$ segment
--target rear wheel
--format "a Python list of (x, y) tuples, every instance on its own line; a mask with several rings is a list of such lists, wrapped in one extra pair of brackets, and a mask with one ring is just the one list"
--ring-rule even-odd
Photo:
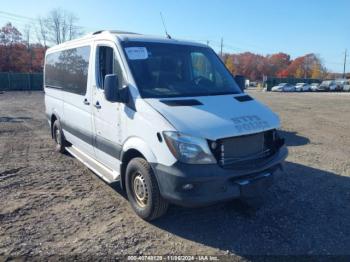
[(150, 221), (159, 217), (166, 213), (168, 206), (168, 202), (164, 199), (162, 197), (159, 190), (158, 184), (152, 170), (150, 166), (146, 160), (142, 158), (133, 158), (129, 163), (126, 170), (126, 189), (128, 198), (131, 205), (134, 210), (139, 216), (145, 220)]
[(65, 152), (66, 141), (64, 137), (64, 136), (59, 120), (55, 120), (55, 121), (52, 128), (52, 132), (53, 138), (56, 144), (55, 150), (58, 152), (63, 153)]

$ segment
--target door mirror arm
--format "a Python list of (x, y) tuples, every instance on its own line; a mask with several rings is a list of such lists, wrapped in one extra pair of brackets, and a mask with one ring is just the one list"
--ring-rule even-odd
[(119, 102), (126, 104), (129, 102), (130, 96), (129, 89), (128, 85), (122, 85), (124, 86), (120, 89), (119, 90), (119, 94), (120, 100)]

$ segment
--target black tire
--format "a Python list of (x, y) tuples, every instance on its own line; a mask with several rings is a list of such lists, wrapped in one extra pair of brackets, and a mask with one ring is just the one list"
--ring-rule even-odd
[[(133, 158), (129, 163), (126, 170), (126, 190), (129, 201), (134, 211), (143, 219), (147, 221), (153, 220), (165, 214), (169, 205), (167, 201), (163, 199), (160, 193), (157, 181), (151, 167), (145, 159), (141, 158)], [(145, 198), (141, 198), (142, 195)], [(139, 190), (135, 189), (138, 188)]]
[(55, 147), (55, 151), (60, 153), (64, 153), (65, 152), (65, 148), (67, 144), (67, 143), (64, 136), (59, 120), (55, 120), (52, 127), (52, 136), (54, 140), (56, 145)]

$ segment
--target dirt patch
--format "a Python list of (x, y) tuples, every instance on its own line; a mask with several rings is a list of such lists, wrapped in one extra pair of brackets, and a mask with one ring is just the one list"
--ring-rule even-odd
[(7, 92), (1, 95), (0, 107), (0, 257), (39, 256), (46, 258), (78, 259), (107, 258), (122, 255), (165, 255), (172, 254), (195, 255), (228, 255), (236, 259), (254, 260), (254, 255), (350, 255), (350, 95), (325, 93), (263, 93), (250, 91), (251, 95), (268, 105), (281, 116), (282, 124), (282, 134), (286, 139), (290, 154), (285, 164), (285, 171), (278, 174), (273, 187), (266, 193), (263, 206), (258, 209), (251, 208), (238, 201), (197, 209), (189, 209), (172, 206), (166, 216), (152, 223), (144, 222), (134, 214), (118, 185), (108, 186), (77, 160), (69, 156), (55, 153), (44, 111), (43, 92)]

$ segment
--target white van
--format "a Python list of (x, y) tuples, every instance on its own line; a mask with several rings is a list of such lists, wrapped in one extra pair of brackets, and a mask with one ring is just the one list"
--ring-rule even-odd
[(191, 207), (207, 205), (236, 198), (247, 198), (257, 196), (271, 184), (274, 172), (279, 169), (288, 152), (276, 129), (281, 125), (278, 116), (269, 109), (242, 91), (214, 51), (205, 45), (164, 38), (157, 38), (133, 33), (112, 31), (100, 31), (83, 38), (67, 42), (48, 49), (45, 57), (44, 80), (46, 112), (57, 151), (62, 152), (66, 150), (108, 183), (119, 181), (136, 213), (145, 220), (152, 220), (165, 213), (170, 202)]

